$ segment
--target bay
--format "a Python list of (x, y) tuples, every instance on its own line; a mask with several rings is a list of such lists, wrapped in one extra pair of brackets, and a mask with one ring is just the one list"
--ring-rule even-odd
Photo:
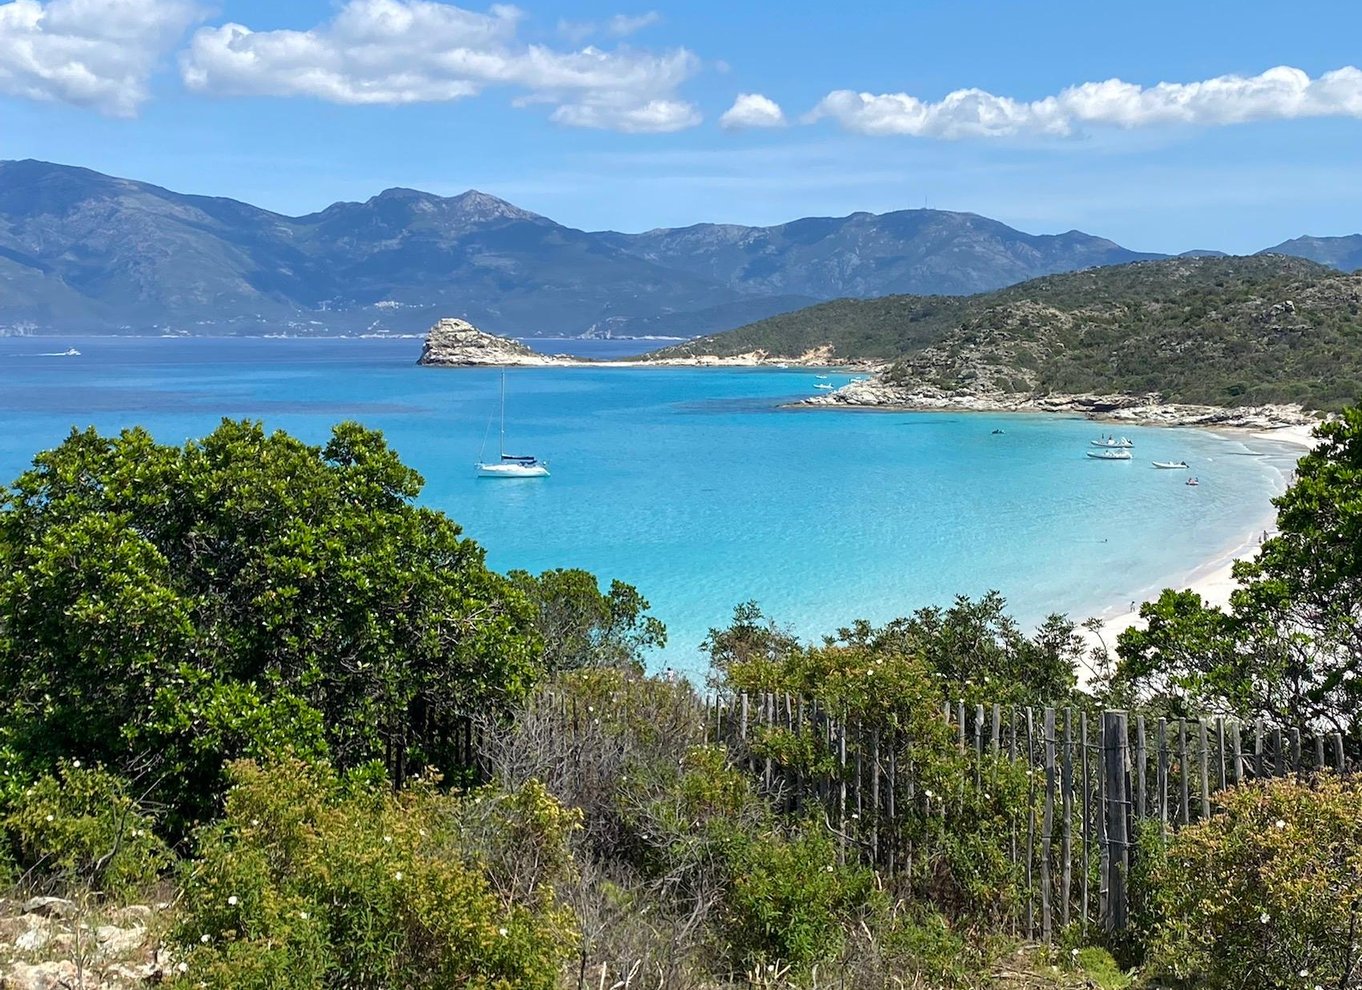
[[(637, 585), (669, 628), (671, 641), (650, 662), (689, 671), (702, 670), (699, 646), (709, 627), (723, 624), (736, 604), (751, 598), (802, 637), (816, 637), (860, 617), (881, 622), (923, 606), (998, 589), (1027, 625), (1056, 610), (1084, 617), (1140, 598), (1238, 546), (1266, 523), (1296, 452), (1274, 443), (1187, 429), (1122, 428), (1136, 443), (1134, 461), (1102, 464), (1085, 456), (1103, 426), (1072, 418), (1032, 415), (810, 411), (781, 407), (814, 391), (815, 372), (801, 369), (526, 368), (506, 372), (508, 447), (549, 460), (553, 475), (545, 480), (493, 481), (476, 479), (472, 466), (483, 452), (496, 454), (497, 370), (417, 368), (420, 340), (209, 338), (0, 338), (0, 479), (13, 479), (40, 449), (58, 444), (74, 425), (109, 432), (140, 423), (168, 443), (209, 432), (222, 417), (250, 417), (320, 443), (336, 421), (353, 418), (379, 430), (427, 480), (422, 502), (446, 511), (485, 547), (495, 568), (581, 567)], [(576, 351), (611, 358), (650, 346), (650, 342), (579, 342)], [(1153, 470), (1153, 459), (1186, 460), (1202, 484), (1189, 489), (1183, 472)], [(71, 346), (80, 356), (51, 356)], [(834, 385), (850, 376), (828, 372)]]

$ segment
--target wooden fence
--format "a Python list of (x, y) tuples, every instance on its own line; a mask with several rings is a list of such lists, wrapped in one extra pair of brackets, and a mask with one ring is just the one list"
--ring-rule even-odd
[[(1129, 909), (1128, 879), (1134, 861), (1136, 836), (1152, 829), (1165, 838), (1170, 830), (1212, 815), (1216, 792), (1249, 780), (1326, 770), (1348, 772), (1343, 736), (1226, 719), (1170, 720), (1117, 711), (946, 703), (942, 713), (970, 770), (945, 793), (934, 793), (920, 778), (911, 740), (899, 732), (847, 721), (802, 698), (769, 694), (708, 699), (706, 712), (712, 738), (729, 745), (766, 791), (794, 811), (820, 807), (843, 841), (844, 850), (889, 875), (911, 874), (923, 862), (927, 839), (904, 826), (937, 814), (946, 828), (970, 786), (987, 794), (1004, 757), (1027, 764), (1027, 798), (1011, 812), (1007, 852), (1020, 888), (1011, 916), (1017, 934), (1049, 941), (1060, 927), (1097, 924), (1112, 932), (1125, 928)], [(813, 774), (781, 763), (768, 743), (773, 729), (812, 739), (822, 748), (822, 770)]]

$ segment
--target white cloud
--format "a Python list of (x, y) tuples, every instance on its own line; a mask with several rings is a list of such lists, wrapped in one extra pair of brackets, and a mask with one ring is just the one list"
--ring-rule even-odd
[(616, 37), (623, 37), (631, 35), (643, 29), (661, 22), (661, 15), (655, 11), (650, 11), (639, 15), (632, 15), (618, 14), (609, 19), (606, 24), (606, 29), (608, 33)]
[(1024, 102), (975, 89), (957, 90), (933, 104), (904, 93), (874, 94), (842, 90), (829, 93), (805, 119), (811, 121), (830, 117), (847, 130), (868, 135), (902, 135), (948, 139), (1021, 135), (1068, 136), (1088, 125), (1129, 129), (1168, 124), (1215, 126), (1262, 120), (1331, 116), (1362, 117), (1362, 71), (1350, 65), (1312, 79), (1301, 69), (1281, 65), (1251, 77), (1228, 75), (1192, 83), (1163, 83), (1146, 88), (1116, 79), (1081, 84), (1040, 100)]
[(637, 132), (678, 130), (699, 123), (699, 111), (676, 95), (678, 87), (699, 70), (699, 59), (683, 48), (659, 54), (624, 48), (606, 52), (591, 46), (570, 52), (517, 41), (520, 10), (499, 4), (482, 13), (431, 0), (347, 0), (333, 20), (310, 30), (255, 31), (236, 23), (197, 31), (182, 58), (182, 74), (189, 89), (214, 95), (299, 96), (346, 104), (397, 104), (457, 100), (500, 85), (518, 91), (516, 105), (549, 104), (556, 106), (550, 119), (569, 125)]
[(786, 124), (786, 119), (779, 105), (764, 95), (751, 93), (743, 93), (738, 95), (734, 103), (720, 118), (720, 125), (727, 129), (765, 128), (781, 127)]
[(148, 96), (148, 80), (158, 64), (192, 24), (201, 19), (202, 12), (192, 0), (14, 0), (0, 5), (0, 93), (36, 100), (61, 102), (92, 108), (113, 116), (133, 116)]

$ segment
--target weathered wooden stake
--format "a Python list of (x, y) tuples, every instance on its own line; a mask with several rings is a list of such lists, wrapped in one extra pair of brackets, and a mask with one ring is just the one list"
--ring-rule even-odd
[(1048, 943), (1052, 936), (1052, 895), (1051, 864), (1053, 821), (1056, 785), (1055, 709), (1047, 706), (1044, 713), (1044, 761), (1046, 778), (1042, 830), (1041, 875), (1042, 937)]
[(1204, 821), (1210, 817), (1209, 760), (1209, 744), (1208, 727), (1206, 721), (1203, 717), (1199, 722), (1200, 768), (1200, 787), (1201, 811), (1200, 818)]
[(1061, 770), (1061, 804), (1062, 826), (1061, 853), (1062, 858), (1061, 899), (1061, 926), (1067, 928), (1070, 922), (1072, 883), (1072, 829), (1073, 807), (1073, 730), (1074, 712), (1070, 706), (1065, 712), (1064, 743)]
[(1109, 711), (1104, 714), (1105, 731), (1108, 843), (1107, 913), (1104, 917), (1107, 932), (1119, 932), (1125, 929), (1127, 920), (1126, 880), (1129, 868), (1128, 849), (1128, 819), (1129, 801), (1125, 768), (1127, 761), (1127, 714), (1122, 711)]

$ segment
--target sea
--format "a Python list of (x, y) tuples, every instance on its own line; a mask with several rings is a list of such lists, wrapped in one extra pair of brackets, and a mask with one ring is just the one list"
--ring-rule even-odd
[[(1107, 463), (1086, 457), (1090, 441), (1114, 429), (1078, 418), (1034, 414), (906, 413), (788, 408), (823, 383), (842, 384), (854, 376), (830, 370), (755, 368), (524, 368), (505, 371), (507, 450), (548, 460), (551, 478), (506, 481), (476, 478), (474, 462), (497, 454), (500, 370), (419, 368), (420, 339), (104, 338), (0, 338), (0, 480), (16, 478), (37, 453), (87, 425), (108, 433), (139, 424), (168, 444), (203, 435), (225, 417), (254, 419), (320, 443), (337, 421), (356, 420), (377, 430), (426, 479), (421, 501), (452, 516), (498, 570), (578, 567), (637, 586), (669, 629), (667, 646), (649, 657), (650, 666), (701, 674), (707, 630), (726, 625), (736, 604), (751, 601), (798, 636), (814, 641), (861, 617), (876, 622), (996, 589), (1027, 629), (1057, 611), (1081, 618), (1120, 613), (1165, 585), (1184, 586), (1209, 562), (1225, 558), (1271, 527), (1271, 497), (1282, 490), (1299, 451), (1280, 444), (1197, 429), (1116, 427), (1135, 442), (1133, 461)], [(604, 358), (636, 353), (656, 342), (533, 340), (534, 347)], [(1191, 472), (1155, 470), (1152, 460), (1186, 460)]]

